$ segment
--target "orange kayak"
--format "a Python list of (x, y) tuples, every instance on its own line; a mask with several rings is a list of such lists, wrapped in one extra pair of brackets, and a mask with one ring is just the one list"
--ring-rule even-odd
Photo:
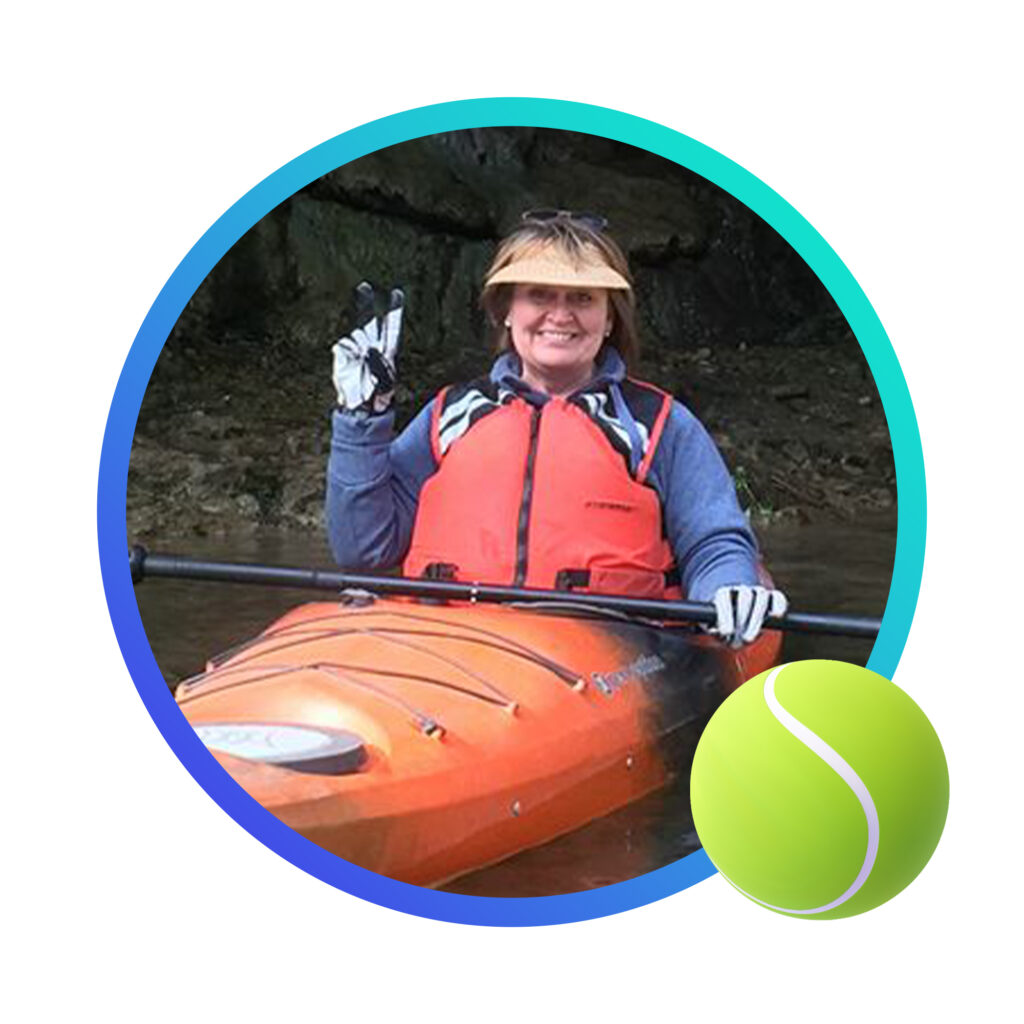
[(770, 631), (741, 651), (730, 650), (704, 634), (629, 619), (535, 608), (422, 604), (367, 596), (353, 603), (311, 603), (294, 609), (253, 640), (216, 660), (176, 690), (179, 706), (209, 750), (244, 790), (291, 828), (343, 859), (401, 881), (431, 887), (567, 833), (646, 795), (689, 768), (697, 738), (711, 713), (732, 689), (777, 661), (782, 636)]

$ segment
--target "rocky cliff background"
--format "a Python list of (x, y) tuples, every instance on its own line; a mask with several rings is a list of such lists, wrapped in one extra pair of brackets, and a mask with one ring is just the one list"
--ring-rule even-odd
[(442, 385), (484, 372), (492, 357), (478, 300), (480, 283), (498, 240), (528, 208), (553, 207), (601, 213), (630, 258), (636, 280), (643, 358), (639, 375), (671, 391), (693, 408), (712, 432), (734, 474), (742, 503), (759, 519), (853, 519), (878, 513), (894, 521), (896, 495), (890, 436), (872, 378), (856, 340), (827, 291), (786, 242), (750, 210), (704, 179), (651, 153), (595, 136), (531, 128), (495, 128), (430, 136), (383, 150), (332, 171), (275, 208), (227, 253), (189, 302), (158, 360), (139, 415), (128, 480), (127, 519), (129, 539), (156, 542), (166, 537), (231, 533), (267, 526), (299, 531), (320, 531), (331, 405), (330, 346), (348, 325), (345, 313), (353, 288), (362, 279), (406, 289), (407, 303), (397, 398), (401, 425)]

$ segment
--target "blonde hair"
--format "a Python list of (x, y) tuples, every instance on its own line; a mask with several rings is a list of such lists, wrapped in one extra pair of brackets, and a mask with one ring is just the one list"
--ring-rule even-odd
[[(622, 357), (628, 370), (633, 371), (639, 355), (639, 339), (635, 322), (635, 302), (628, 262), (620, 247), (605, 233), (596, 231), (579, 221), (562, 216), (543, 221), (525, 221), (501, 241), (495, 256), (484, 277), (485, 282), (502, 269), (524, 258), (539, 247), (553, 247), (575, 263), (589, 262), (595, 257), (621, 275), (630, 285), (630, 289), (614, 288), (606, 289), (612, 313), (612, 330), (605, 343), (616, 349)], [(487, 315), (494, 333), (497, 351), (511, 349), (511, 337), (505, 321), (511, 305), (515, 284), (485, 285), (479, 302)]]

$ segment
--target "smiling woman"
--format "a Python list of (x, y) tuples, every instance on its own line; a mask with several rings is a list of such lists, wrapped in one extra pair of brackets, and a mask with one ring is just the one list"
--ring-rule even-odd
[[(339, 564), (350, 569), (385, 569), (400, 565), (408, 576), (586, 592), (715, 602), (718, 620), (713, 630), (736, 648), (755, 640), (767, 615), (786, 612), (785, 595), (764, 585), (756, 544), (722, 458), (697, 418), (668, 394), (626, 375), (637, 351), (633, 289), (627, 260), (599, 218), (564, 211), (534, 211), (500, 245), (485, 280), (481, 302), (498, 334), (499, 356), (487, 377), (445, 388), (396, 439), (391, 407), (404, 296), (395, 289), (386, 316), (374, 317), (335, 346), (334, 379), (338, 395), (328, 473), (327, 518), (332, 549)], [(365, 284), (359, 293), (365, 307), (372, 294)]]
[(554, 396), (568, 394), (585, 384), (592, 376), (599, 349), (612, 330), (607, 292), (602, 289), (570, 289), (539, 285), (516, 284), (505, 325), (509, 330), (515, 350), (522, 363), (524, 381), (537, 390)]

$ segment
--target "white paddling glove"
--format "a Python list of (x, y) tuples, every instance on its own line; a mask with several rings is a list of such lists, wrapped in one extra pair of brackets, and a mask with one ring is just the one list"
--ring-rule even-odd
[(738, 648), (753, 641), (759, 634), (767, 616), (783, 616), (788, 608), (788, 601), (783, 592), (760, 586), (738, 585), (719, 587), (713, 598), (717, 616), (716, 624), (709, 628), (709, 632), (717, 635), (732, 648)]
[(337, 341), (333, 347), (333, 381), (337, 392), (339, 409), (383, 413), (389, 408), (393, 397), (396, 377), (396, 360), (403, 312), (404, 294), (400, 289), (392, 289), (388, 310), (382, 317), (374, 313), (374, 290), (368, 282), (363, 282), (357, 287), (355, 296), (357, 321), (363, 325)]

